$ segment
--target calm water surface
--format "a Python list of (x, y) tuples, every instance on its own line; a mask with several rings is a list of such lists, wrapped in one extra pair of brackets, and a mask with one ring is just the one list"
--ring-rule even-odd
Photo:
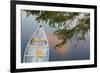
[[(74, 39), (70, 42), (66, 43), (66, 45), (64, 47), (57, 49), (54, 48), (54, 44), (58, 42), (59, 41), (55, 39), (57, 39), (56, 36), (55, 38), (53, 34), (56, 29), (52, 27), (49, 27), (48, 24), (42, 23), (43, 25), (43, 27), (49, 42), (49, 46), (50, 50), (49, 53), (50, 53), (49, 57), (49, 61), (61, 61), (76, 60), (85, 60), (90, 58), (90, 37), (89, 32), (86, 36), (86, 40), (84, 42), (83, 40), (79, 41), (74, 40)], [(21, 32), (21, 62), (22, 62), (24, 54), (25, 49), (30, 38), (35, 31), (38, 26), (38, 24), (36, 20), (35, 21), (35, 16), (31, 16), (31, 15), (28, 17), (27, 18), (25, 12), (22, 11), (21, 22), (22, 20), (21, 25), (21, 29), (22, 27)]]

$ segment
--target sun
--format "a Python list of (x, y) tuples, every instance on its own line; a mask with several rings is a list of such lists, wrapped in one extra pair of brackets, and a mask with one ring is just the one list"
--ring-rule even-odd
[(44, 55), (44, 53), (42, 49), (38, 49), (36, 52), (36, 56), (39, 58), (42, 58)]

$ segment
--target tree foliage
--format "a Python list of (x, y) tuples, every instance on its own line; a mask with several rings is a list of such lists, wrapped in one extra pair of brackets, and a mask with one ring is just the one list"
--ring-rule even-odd
[(29, 10), (25, 10), (26, 14), (27, 12), (27, 17), (30, 15), (36, 16), (36, 20), (39, 22), (41, 22), (41, 21), (49, 24), (49, 26), (58, 29), (54, 32), (54, 36), (55, 34), (59, 40), (62, 40), (62, 42), (59, 42), (61, 43), (55, 45), (56, 47), (60, 47), (64, 45), (64, 43), (65, 45), (67, 41), (73, 39), (71, 38), (75, 37), (75, 39), (81, 40), (85, 40), (85, 38), (86, 32), (87, 34), (90, 28), (90, 15), (89, 13), (77, 12), (64, 12), (50, 11), (41, 11)]

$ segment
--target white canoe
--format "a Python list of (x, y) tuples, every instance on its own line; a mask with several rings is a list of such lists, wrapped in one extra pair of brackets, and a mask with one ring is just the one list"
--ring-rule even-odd
[(39, 25), (39, 26), (35, 32), (34, 34), (33, 32), (33, 34), (29, 41), (25, 50), (24, 55), (23, 62), (26, 63), (39, 62), (44, 62), (49, 61), (49, 46), (47, 38), (42, 25)]

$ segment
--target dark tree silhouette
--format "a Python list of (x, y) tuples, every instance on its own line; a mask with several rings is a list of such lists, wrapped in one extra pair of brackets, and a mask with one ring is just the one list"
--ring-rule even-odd
[[(42, 11), (28, 10), (23, 10), (27, 13), (27, 17), (30, 15), (36, 16), (36, 18), (35, 20), (39, 21), (37, 22), (41, 22), (41, 21), (49, 24), (49, 26), (58, 29), (54, 32), (54, 36), (55, 34), (59, 40), (62, 40), (62, 42), (59, 42), (61, 43), (55, 45), (55, 47), (60, 47), (64, 45), (64, 43), (65, 45), (67, 41), (72, 39), (73, 38), (77, 39), (78, 40), (85, 40), (85, 36), (87, 32), (88, 33), (90, 29), (90, 15), (89, 13), (77, 12), (64, 12), (50, 11)], [(71, 24), (76, 24), (74, 25)]]

